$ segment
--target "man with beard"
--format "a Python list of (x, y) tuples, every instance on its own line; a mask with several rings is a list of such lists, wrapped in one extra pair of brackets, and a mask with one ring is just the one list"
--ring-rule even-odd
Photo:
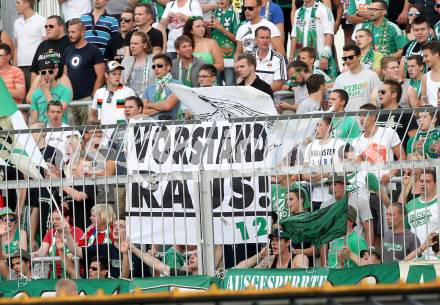
[[(64, 73), (67, 74), (71, 81), (73, 90), (73, 100), (91, 100), (97, 89), (101, 88), (104, 83), (104, 71), (105, 73), (104, 59), (98, 48), (88, 42), (85, 38), (85, 25), (78, 19), (73, 19), (69, 24), (68, 31), (69, 35), (69, 39), (72, 45), (68, 47), (63, 55), (62, 63), (65, 65)], [(72, 110), (74, 125), (84, 125), (87, 119), (88, 111), (88, 106), (74, 107)]]

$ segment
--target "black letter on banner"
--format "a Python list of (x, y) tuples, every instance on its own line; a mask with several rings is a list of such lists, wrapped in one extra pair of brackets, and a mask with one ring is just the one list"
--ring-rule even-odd
[[(251, 177), (239, 177), (232, 179), (232, 196), (229, 205), (235, 209), (245, 209), (253, 203), (254, 197), (254, 191), (252, 187), (249, 183)], [(238, 195), (239, 197), (234, 196)]]
[(163, 203), (162, 201), (163, 208), (172, 208), (173, 204), (181, 204), (183, 208), (194, 209), (191, 198), (186, 181), (172, 180), (174, 181), (169, 181), (165, 190), (163, 198)]
[[(132, 183), (132, 187), (131, 192), (132, 190), (131, 202), (131, 206), (134, 208), (144, 208), (144, 200), (148, 208), (160, 208), (160, 207), (154, 195), (154, 191), (152, 191), (146, 188), (141, 187), (138, 183)], [(138, 171), (142, 174), (148, 173), (148, 171)]]
[(200, 164), (201, 160), (200, 161), (202, 151), (203, 149), (203, 144), (199, 140), (200, 137), (201, 139), (204, 135), (204, 128), (202, 127), (196, 127), (192, 135), (192, 150), (193, 150), (191, 154), (190, 159), (191, 164), (196, 165)]
[[(254, 136), (257, 141), (256, 140), (255, 143), (254, 162), (259, 162), (264, 161), (264, 155), (267, 143), (267, 134), (266, 130), (262, 124), (256, 123), (254, 125)], [(257, 144), (261, 145), (261, 149), (257, 149)], [(262, 139), (259, 142), (258, 140)]]
[(226, 163), (233, 163), (232, 152), (231, 135), (229, 126), (224, 126), (222, 132), (221, 138), (220, 139), (220, 143), (217, 156), (216, 164), (221, 164), (223, 160), (224, 160), (228, 161)]
[(207, 159), (206, 163), (209, 164), (213, 164), (214, 162), (214, 151), (215, 141), (212, 139), (218, 139), (218, 129), (219, 128), (215, 127), (210, 138), (208, 138), (209, 133), (210, 135), (211, 129), (213, 127), (208, 127), (205, 132), (205, 137), (207, 140), (206, 145), (208, 145), (208, 147), (205, 153), (207, 157)]
[(224, 198), (224, 179), (222, 178), (220, 179), (216, 178), (218, 179), (214, 179), (211, 181), (212, 193), (212, 200), (213, 210), (219, 207), (221, 204)]
[(184, 127), (178, 128), (176, 128), (175, 141), (175, 145), (173, 155), (173, 159), (175, 164), (188, 164), (188, 160), (186, 154), (186, 149), (188, 142), (189, 136), (189, 132), (188, 128)]
[(146, 131), (150, 129), (146, 127), (145, 126), (143, 141), (141, 138), (141, 132), (142, 132), (140, 127), (136, 125), (133, 128), (135, 145), (136, 149), (137, 160), (141, 162), (143, 162), (145, 158), (148, 147), (149, 140), (149, 136), (144, 134), (150, 132)]
[(241, 163), (242, 161), (243, 154), (242, 154), (246, 141), (244, 138), (244, 128), (242, 128), (242, 125), (236, 125), (235, 146), (235, 156), (234, 163)]
[(259, 198), (259, 205), (264, 208), (269, 207), (271, 201), (270, 200), (270, 196), (269, 198), (268, 194), (270, 191), (270, 186), (269, 177), (261, 176), (258, 177), (258, 183), (259, 191), (262, 195), (263, 193), (265, 195)]
[[(157, 164), (164, 164), (167, 160), (169, 156), (170, 152), (170, 145), (171, 147), (170, 141), (171, 143), (170, 133), (167, 127), (165, 126), (160, 127), (162, 128), (157, 128), (153, 136), (152, 147), (153, 145), (153, 157)], [(165, 149), (162, 151), (159, 150), (159, 146), (162, 138), (165, 146)]]

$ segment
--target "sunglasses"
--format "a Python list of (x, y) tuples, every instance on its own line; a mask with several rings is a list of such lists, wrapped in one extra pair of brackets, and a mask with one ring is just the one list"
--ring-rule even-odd
[(440, 3), (436, 3), (435, 6), (436, 8), (440, 8)]
[(7, 221), (11, 222), (15, 222), (16, 218), (14, 217), (11, 217), (7, 218), (1, 218), (0, 220), (3, 222), (7, 222)]
[(89, 270), (96, 271), (98, 271), (98, 268), (93, 266), (90, 266)]
[(378, 93), (382, 95), (385, 95), (387, 93), (386, 90), (382, 90), (384, 89), (378, 91)]
[(166, 65), (162, 64), (153, 64), (152, 67), (153, 71), (154, 70), (157, 68), (162, 68)]
[(40, 72), (41, 76), (42, 74), (43, 76), (47, 74), (52, 75), (54, 72), (54, 70), (50, 69), (48, 70), (41, 70)]
[(106, 102), (107, 104), (111, 103), (112, 99), (114, 95), (114, 92), (113, 91), (109, 91), (109, 92)]
[(255, 7), (249, 6), (243, 6), (243, 10), (246, 11), (246, 10), (253, 11)]
[(45, 29), (52, 29), (56, 26), (55, 25), (49, 24), (50, 25), (45, 25)]
[(127, 18), (121, 17), (120, 21), (123, 22), (124, 22), (128, 23), (132, 21), (132, 19), (131, 18)]
[(343, 56), (342, 59), (344, 62), (348, 60), (353, 60), (356, 55), (351, 55), (349, 56)]
[(408, 17), (415, 17), (420, 16), (420, 12), (409, 12), (408, 15)]

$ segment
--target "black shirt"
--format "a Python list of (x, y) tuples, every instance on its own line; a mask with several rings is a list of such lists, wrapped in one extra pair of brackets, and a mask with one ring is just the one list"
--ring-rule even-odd
[[(376, 125), (382, 127), (389, 127), (397, 132), (402, 143), (402, 147), (406, 149), (406, 144), (409, 138), (408, 132), (412, 130), (418, 130), (418, 125), (416, 119), (411, 113), (399, 113), (395, 114), (381, 114), (377, 120)], [(398, 109), (402, 109), (400, 106)]]
[(399, 0), (389, 0), (388, 5), (387, 16), (390, 21), (396, 24), (401, 28), (403, 29), (405, 26), (406, 25), (400, 25), (397, 23), (397, 19), (403, 9), (405, 1)]
[[(61, 59), (66, 48), (71, 45), (71, 44), (67, 35), (66, 35), (61, 38), (57, 40), (46, 40), (40, 43), (34, 55), (31, 67), (31, 72), (38, 73), (39, 69), (38, 65), (38, 61), (50, 58), (56, 63), (61, 63)], [(61, 64), (59, 75), (62, 75), (63, 71), (63, 67)]]
[[(87, 271), (93, 257), (103, 257), (107, 258), (109, 266), (109, 275), (114, 278), (120, 278), (120, 271), (122, 271), (122, 255), (116, 247), (112, 244), (102, 244), (97, 246), (93, 245), (85, 248), (86, 252), (87, 253), (83, 253), (83, 259), (82, 261)], [(149, 266), (143, 263), (136, 255), (132, 254), (131, 257), (131, 266), (130, 277), (136, 278), (145, 277), (151, 277)]]
[[(157, 29), (152, 27), (146, 34), (148, 35), (150, 42), (151, 46), (154, 47), (158, 47), (163, 48), (163, 36), (161, 31)], [(135, 31), (133, 31), (128, 33), (127, 34), (125, 40), (125, 46), (129, 46), (132, 35)]]
[[(269, 85), (258, 77), (257, 75), (256, 78), (252, 84), (250, 85), (253, 87), (261, 91), (266, 93), (271, 96), (272, 100), (273, 98), (273, 92), (270, 85)], [(245, 80), (244, 80), (237, 85), (239, 86), (245, 86)]]
[(76, 100), (84, 98), (92, 95), (95, 81), (96, 81), (96, 74), (94, 68), (95, 65), (104, 63), (104, 59), (98, 48), (90, 43), (87, 43), (84, 47), (77, 49), (74, 45), (70, 45), (65, 51), (62, 58), (62, 63), (67, 66), (68, 76), (72, 84), (73, 90), (73, 99)]
[(104, 57), (105, 59), (110, 61), (115, 60), (121, 63), (124, 57), (124, 52), (125, 38), (123, 38), (121, 33), (119, 32), (112, 36), (107, 45), (104, 53)]
[(93, 185), (80, 185), (72, 187), (77, 191), (86, 193), (88, 199), (76, 201), (68, 194), (64, 193), (63, 198), (63, 203), (68, 205), (71, 214), (71, 218), (74, 226), (78, 227), (85, 232), (87, 228), (91, 223), (90, 219), (92, 207), (95, 205), (95, 189)]

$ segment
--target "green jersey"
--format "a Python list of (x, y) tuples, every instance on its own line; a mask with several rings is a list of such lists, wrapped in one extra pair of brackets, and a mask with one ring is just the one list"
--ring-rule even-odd
[(332, 120), (332, 129), (331, 133), (332, 137), (341, 139), (342, 140), (351, 143), (353, 139), (357, 138), (361, 133), (358, 123), (355, 117), (349, 116), (344, 117), (337, 117)]
[(368, 29), (372, 32), (373, 38), (373, 47), (374, 51), (382, 53), (386, 56), (391, 55), (395, 53), (400, 49), (404, 47), (408, 41), (406, 37), (397, 25), (389, 21), (385, 18), (382, 24), (377, 27), (370, 21), (366, 22), (362, 24), (362, 28)]
[(438, 39), (440, 39), (440, 21), (439, 21), (435, 24), (434, 29), (434, 31), (437, 38)]
[[(339, 251), (341, 251), (344, 246), (344, 239), (347, 238), (347, 245), (351, 251), (357, 255), (359, 255), (360, 251), (367, 249), (367, 244), (364, 238), (358, 235), (357, 231), (353, 231), (346, 237), (341, 237), (331, 242), (330, 243), (328, 255), (328, 266), (331, 268), (338, 268), (342, 267), (337, 257)], [(354, 262), (349, 259), (344, 260), (344, 268), (356, 266)]]
[[(213, 17), (217, 19), (224, 28), (229, 32), (235, 35), (237, 31), (240, 24), (240, 19), (238, 14), (234, 10), (231, 6), (225, 10), (220, 8), (216, 9), (213, 13)], [(219, 46), (222, 51), (226, 67), (233, 67), (233, 61), (236, 50), (236, 44), (231, 40), (223, 33), (219, 30), (215, 29), (211, 33), (211, 37), (216, 40)]]
[[(437, 148), (440, 138), (440, 128), (438, 127), (430, 131), (424, 131), (418, 132), (415, 136), (410, 138), (407, 143), (406, 153), (408, 154), (417, 153), (425, 155), (430, 158), (439, 158), (440, 152)], [(418, 149), (415, 145), (415, 143), (424, 138), (423, 151), (418, 151)]]
[(415, 89), (417, 93), (417, 96), (420, 97), (421, 93), (421, 80), (409, 79), (407, 80), (409, 85)]
[(170, 247), (165, 253), (163, 259), (162, 258), (163, 263), (167, 265), (172, 269), (177, 269), (182, 268), (186, 261), (185, 256), (183, 255), (173, 247)]
[(286, 204), (288, 191), (287, 188), (282, 186), (278, 184), (272, 184), (271, 187), (271, 197), (272, 211), (276, 213), (278, 216), (278, 221), (280, 221), (285, 218), (291, 215), (288, 208)]
[(430, 232), (438, 231), (439, 220), (438, 205), (437, 196), (428, 202), (423, 201), (420, 196), (415, 198), (409, 202), (405, 205), (405, 209), (407, 213), (407, 219), (413, 233), (419, 238), (420, 242), (425, 242)]

